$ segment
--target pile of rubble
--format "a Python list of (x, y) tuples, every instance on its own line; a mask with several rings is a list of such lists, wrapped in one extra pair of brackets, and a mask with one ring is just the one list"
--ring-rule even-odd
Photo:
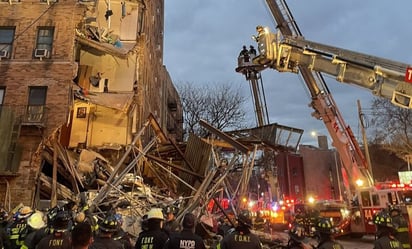
[[(141, 130), (135, 134), (132, 142), (121, 151), (95, 151), (90, 148), (71, 150), (63, 148), (59, 143), (59, 128), (42, 143), (37, 154), (45, 162), (37, 177), (38, 183), (36, 188), (37, 198), (34, 203), (37, 207), (42, 199), (51, 200), (50, 206), (54, 206), (60, 201), (71, 201), (78, 202), (81, 193), (87, 193), (89, 204), (95, 214), (99, 215), (104, 213), (106, 209), (114, 208), (123, 215), (125, 221), (123, 225), (125, 230), (136, 237), (140, 231), (140, 218), (152, 207), (164, 207), (170, 205), (174, 205), (178, 207), (177, 219), (180, 220), (185, 212), (191, 212), (195, 213), (205, 228), (205, 232), (213, 234), (213, 229), (216, 225), (215, 215), (226, 215), (226, 211), (221, 207), (217, 198), (224, 195), (233, 200), (247, 192), (249, 180), (254, 166), (257, 150), (276, 147), (263, 140), (272, 137), (266, 135), (261, 131), (251, 130), (249, 138), (242, 136), (221, 132), (203, 121), (200, 123), (214, 135), (214, 139), (210, 138), (206, 139), (191, 135), (186, 143), (178, 145), (166, 138), (153, 117), (151, 115)], [(145, 130), (151, 128), (157, 136), (143, 146), (141, 137)], [(218, 208), (216, 213), (211, 213), (207, 206), (213, 201)], [(231, 209), (236, 212), (236, 204), (232, 204)], [(270, 130), (268, 126), (261, 129)], [(245, 135), (245, 130), (240, 133)]]

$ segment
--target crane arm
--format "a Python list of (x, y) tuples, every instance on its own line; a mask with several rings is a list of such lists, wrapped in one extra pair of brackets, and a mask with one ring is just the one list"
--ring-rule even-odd
[(261, 28), (256, 38), (258, 42), (259, 54), (253, 61), (259, 65), (264, 65), (282, 72), (292, 72), (297, 73), (304, 68), (311, 71), (324, 73), (335, 77), (337, 81), (356, 85), (370, 91), (377, 96), (389, 99), (395, 105), (406, 108), (412, 108), (412, 84), (405, 82), (409, 66), (408, 64), (394, 61), (323, 44), (307, 40), (301, 37), (287, 36), (281, 37), (279, 33), (275, 34), (269, 32), (267, 28)]
[[(361, 180), (370, 186), (373, 185), (373, 180), (368, 169), (368, 165), (358, 143), (354, 137), (350, 127), (346, 125), (321, 73), (311, 69), (304, 65), (298, 64), (299, 60), (289, 64), (290, 60), (290, 53), (282, 54), (276, 52), (282, 51), (276, 46), (280, 45), (280, 35), (295, 37), (301, 37), (302, 35), (298, 26), (287, 5), (285, 0), (266, 0), (266, 3), (273, 17), (277, 24), (277, 29), (281, 32), (276, 35), (259, 26), (256, 28), (259, 30), (258, 35), (255, 39), (258, 43), (258, 48), (259, 54), (250, 62), (246, 63), (240, 63), (236, 71), (241, 72), (247, 71), (251, 69), (261, 71), (267, 68), (279, 69), (284, 68), (296, 73), (300, 73), (304, 80), (307, 88), (311, 96), (311, 105), (314, 110), (313, 116), (323, 121), (333, 141), (333, 145), (337, 150), (340, 156), (345, 174), (351, 181), (345, 183), (345, 187), (348, 189), (347, 194), (349, 195), (355, 191), (356, 185), (354, 181)], [(287, 66), (283, 67), (286, 61)], [(285, 49), (281, 52), (287, 52)]]

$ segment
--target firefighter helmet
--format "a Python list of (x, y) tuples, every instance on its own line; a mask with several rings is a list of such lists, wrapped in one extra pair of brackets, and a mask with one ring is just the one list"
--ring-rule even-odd
[(243, 225), (248, 227), (252, 227), (252, 221), (250, 211), (246, 210), (242, 210), (239, 214), (237, 218), (238, 222)]
[(42, 228), (46, 225), (43, 219), (43, 214), (40, 212), (35, 212), (28, 218), (27, 223), (32, 228), (37, 230)]
[(305, 229), (303, 225), (298, 223), (295, 223), (291, 229), (289, 231), (289, 235), (292, 240), (299, 242), (303, 241), (305, 238)]
[(328, 218), (321, 218), (316, 225), (317, 231), (319, 231), (321, 233), (332, 234), (334, 230), (334, 228), (330, 219)]
[(0, 212), (0, 223), (5, 222), (7, 222), (8, 218), (8, 216), (9, 216), (7, 211), (3, 210)]
[(112, 213), (105, 218), (99, 226), (99, 229), (106, 232), (115, 232), (118, 228), (118, 222), (116, 218)]
[(389, 213), (385, 211), (380, 211), (374, 216), (373, 223), (378, 226), (393, 228), (392, 218), (391, 217)]
[(123, 216), (120, 214), (116, 213), (115, 215), (114, 213), (114, 216), (118, 223), (118, 225), (120, 228), (123, 224)]
[(69, 224), (71, 217), (68, 211), (63, 210), (59, 210), (56, 215), (52, 222), (53, 225), (52, 225), (55, 230), (59, 232), (60, 231), (64, 231), (68, 229)]
[(159, 208), (152, 208), (147, 214), (147, 218), (148, 220), (153, 219), (158, 219), (163, 220), (164, 218), (162, 210)]
[(76, 214), (75, 218), (75, 222), (77, 223), (81, 223), (85, 221), (86, 217), (84, 212), (80, 212)]
[(389, 212), (391, 217), (397, 216), (401, 214), (402, 214), (402, 212), (400, 208), (396, 206), (390, 206), (389, 208)]
[(166, 214), (171, 214), (169, 213), (175, 214), (176, 212), (176, 208), (174, 206), (170, 205), (171, 206), (167, 206), (164, 210), (165, 215)]
[(23, 207), (19, 209), (18, 219), (19, 218), (20, 219), (24, 218), (28, 218), (33, 212), (32, 208), (28, 206), (23, 206)]

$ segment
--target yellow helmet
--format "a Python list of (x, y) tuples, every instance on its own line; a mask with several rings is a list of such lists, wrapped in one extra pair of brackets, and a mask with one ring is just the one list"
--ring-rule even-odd
[(33, 212), (32, 208), (28, 206), (23, 206), (23, 207), (19, 209), (18, 219), (19, 217), (19, 219), (24, 218), (26, 218), (30, 216)]
[(40, 212), (35, 212), (28, 218), (27, 223), (32, 228), (37, 230), (42, 228), (45, 227), (45, 223), (43, 219), (43, 214)]
[(85, 220), (86, 216), (85, 218), (85, 214), (84, 212), (80, 212), (76, 215), (75, 220), (77, 223), (81, 223)]

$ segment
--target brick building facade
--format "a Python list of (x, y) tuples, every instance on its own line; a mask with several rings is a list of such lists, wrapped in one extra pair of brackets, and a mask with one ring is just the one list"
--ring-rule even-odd
[[(111, 9), (107, 8), (105, 1), (79, 1), (67, 0), (51, 1), (12, 0), (0, 2), (0, 138), (0, 198), (8, 209), (20, 203), (33, 204), (36, 179), (43, 162), (39, 153), (42, 153), (42, 141), (58, 128), (62, 128), (60, 140), (63, 146), (67, 147), (71, 141), (71, 135), (78, 131), (73, 125), (79, 110), (78, 105), (88, 105), (102, 109), (100, 103), (89, 100), (81, 103), (72, 96), (75, 91), (94, 91), (90, 81), (79, 82), (79, 77), (87, 67), (97, 70), (107, 69), (100, 84), (109, 83), (104, 92), (97, 89), (95, 95), (107, 100), (109, 95), (116, 100), (121, 94), (133, 96), (119, 119), (127, 119), (122, 128), (127, 135), (120, 145), (124, 147), (131, 140), (131, 136), (141, 127), (149, 114), (153, 114), (164, 131), (176, 141), (182, 141), (182, 111), (179, 96), (163, 63), (163, 24), (164, 0), (148, 1), (111, 1)], [(88, 32), (93, 32), (93, 27), (100, 32), (102, 27), (113, 36), (97, 35), (97, 40), (90, 36), (82, 36)], [(135, 67), (127, 69), (130, 75), (124, 75), (125, 68), (116, 65), (117, 61), (130, 62)], [(110, 137), (110, 132), (118, 129), (115, 124), (104, 127), (104, 136)], [(111, 115), (115, 108), (110, 105), (105, 107), (108, 111), (102, 115)], [(98, 59), (90, 61), (83, 59), (85, 54)], [(73, 142), (74, 146), (85, 146), (80, 140)], [(97, 140), (102, 144), (110, 142), (103, 139)], [(101, 62), (115, 61), (111, 66)], [(96, 73), (90, 71), (87, 80)], [(86, 145), (91, 143), (89, 137), (83, 136), (88, 139)], [(86, 113), (93, 117), (98, 115), (91, 113)], [(88, 122), (93, 123), (92, 117)]]

